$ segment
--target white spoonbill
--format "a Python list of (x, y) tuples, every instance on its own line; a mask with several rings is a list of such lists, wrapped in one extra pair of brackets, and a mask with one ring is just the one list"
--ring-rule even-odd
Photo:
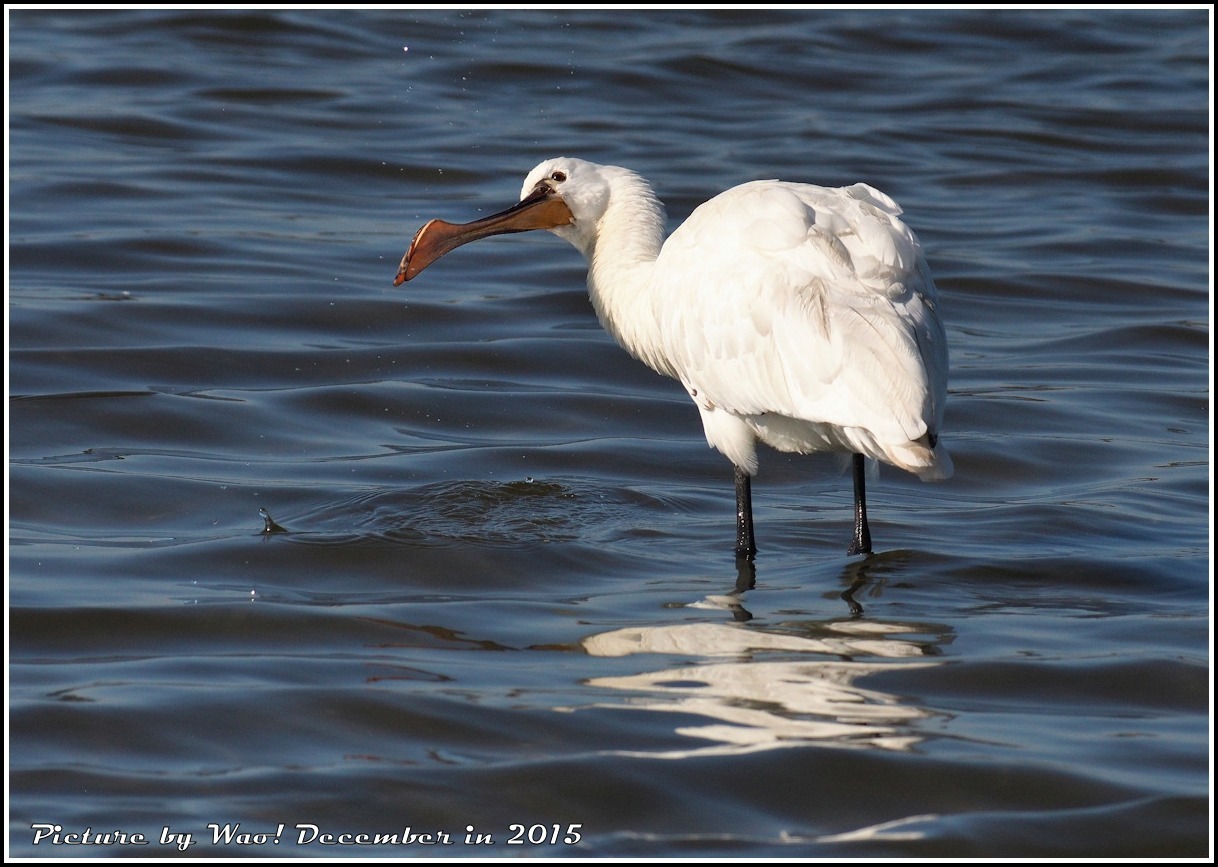
[(393, 284), (400, 285), (458, 246), (489, 235), (547, 229), (574, 245), (588, 259), (588, 293), (601, 323), (626, 351), (659, 373), (679, 380), (699, 409), (708, 443), (729, 458), (735, 467), (737, 510), (736, 556), (752, 559), (756, 552), (751, 503), (751, 478), (757, 471), (756, 441), (786, 452), (834, 451), (853, 455), (855, 525), (849, 555), (872, 552), (865, 497), (865, 458), (873, 458), (932, 480), (949, 477), (953, 465), (940, 440), (948, 370), (945, 332), (937, 309), (936, 290), (915, 235), (898, 217), (902, 211), (890, 197), (864, 183), (836, 189), (770, 180), (741, 184), (705, 202), (665, 241), (665, 211), (648, 183), (632, 170), (561, 157), (540, 163), (525, 178), (519, 203), (501, 213), (461, 225), (432, 219), (416, 233)]

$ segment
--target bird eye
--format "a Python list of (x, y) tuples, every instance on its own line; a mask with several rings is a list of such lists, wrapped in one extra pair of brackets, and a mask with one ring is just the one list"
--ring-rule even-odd
[(550, 179), (554, 181), (559, 183), (564, 182), (567, 178), (566, 173), (561, 171), (556, 171), (551, 174)]

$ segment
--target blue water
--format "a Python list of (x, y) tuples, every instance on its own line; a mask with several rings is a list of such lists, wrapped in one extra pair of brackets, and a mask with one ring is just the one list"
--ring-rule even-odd
[[(1211, 857), (1211, 360), (1210, 11), (42, 11), (9, 9), (8, 854), (21, 858), (184, 854), (189, 857)], [(578, 253), (544, 232), (497, 238), (462, 248), (399, 290), (390, 284), (412, 234), (427, 219), (469, 220), (512, 204), (530, 167), (558, 154), (629, 166), (651, 180), (676, 226), (701, 200), (756, 177), (879, 187), (902, 204), (937, 279), (953, 357), (945, 433), (956, 476), (932, 486), (887, 467), (868, 487), (875, 555), (849, 558), (851, 485), (833, 457), (763, 453), (753, 492), (760, 552), (752, 569), (735, 563), (731, 465), (707, 445), (685, 390), (629, 358), (595, 322)], [(266, 535), (260, 508), (286, 531)]]

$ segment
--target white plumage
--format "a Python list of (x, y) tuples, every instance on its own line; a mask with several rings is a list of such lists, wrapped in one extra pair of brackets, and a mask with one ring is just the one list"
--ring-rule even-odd
[(520, 203), (505, 212), (461, 226), (434, 220), (418, 231), (395, 282), (400, 284), (458, 245), (487, 235), (546, 228), (573, 244), (589, 261), (589, 294), (602, 324), (626, 350), (655, 370), (680, 381), (699, 409), (708, 441), (737, 467), (738, 555), (754, 556), (749, 478), (757, 472), (756, 441), (786, 452), (837, 451), (855, 455), (855, 534), (850, 553), (870, 552), (863, 483), (863, 457), (878, 459), (929, 480), (949, 477), (952, 463), (940, 441), (947, 379), (947, 341), (936, 305), (936, 291), (916, 237), (900, 219), (901, 209), (885, 194), (863, 183), (837, 189), (776, 181), (754, 181), (723, 192), (697, 208), (665, 242), (664, 209), (645, 180), (629, 170), (564, 157), (543, 162), (526, 176)]

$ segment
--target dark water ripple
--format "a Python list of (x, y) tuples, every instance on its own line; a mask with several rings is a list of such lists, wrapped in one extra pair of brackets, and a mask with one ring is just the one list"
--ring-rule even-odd
[[(1210, 11), (1206, 10), (166, 10), (6, 10), (9, 40), (8, 477), (9, 856), (172, 855), (162, 830), (193, 835), (187, 857), (490, 856), (853, 858), (1211, 857)], [(465, 248), (401, 291), (389, 284), (411, 233), (427, 218), (470, 219), (512, 202), (529, 167), (559, 153), (633, 167), (652, 180), (675, 224), (715, 191), (756, 177), (878, 185), (902, 203), (937, 275), (953, 353), (947, 432), (957, 475), (934, 487), (886, 470), (869, 488), (877, 555), (849, 559), (850, 485), (833, 458), (765, 454), (754, 494), (761, 554), (753, 568), (733, 563), (730, 466), (707, 447), (682, 389), (631, 361), (594, 322), (578, 255), (551, 237), (515, 236)], [(448, 834), (452, 844), (299, 842), (309, 823), (328, 834)], [(37, 837), (45, 825), (116, 836), (89, 848)], [(209, 823), (247, 835), (217, 840)]]

